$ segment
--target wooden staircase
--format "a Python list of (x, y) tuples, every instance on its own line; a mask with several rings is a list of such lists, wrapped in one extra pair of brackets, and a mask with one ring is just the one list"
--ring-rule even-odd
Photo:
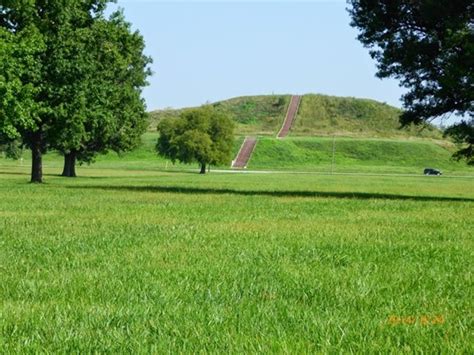
[(277, 136), (277, 138), (283, 138), (287, 136), (290, 130), (290, 129), (296, 118), (299, 107), (301, 100), (301, 96), (297, 95), (295, 95), (291, 97), (291, 98), (286, 117), (284, 122)]
[(246, 167), (250, 158), (255, 147), (257, 142), (257, 138), (255, 137), (246, 137), (235, 159), (232, 163), (232, 168), (238, 168), (242, 169)]

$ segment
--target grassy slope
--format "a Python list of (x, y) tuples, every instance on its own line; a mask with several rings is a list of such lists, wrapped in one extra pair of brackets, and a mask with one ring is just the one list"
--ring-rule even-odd
[(435, 129), (428, 126), (422, 130), (414, 128), (400, 130), (399, 118), (401, 111), (394, 107), (373, 100), (345, 97), (334, 97), (323, 95), (311, 95), (304, 96), (299, 109), (297, 119), (291, 131), (291, 135), (316, 135), (321, 136), (337, 134), (336, 135), (363, 137), (406, 137), (410, 136), (439, 138), (441, 134)]
[(239, 135), (275, 135), (278, 131), (283, 123), (291, 96), (287, 95), (276, 95), (274, 96), (258, 96), (240, 97), (216, 103), (215, 107), (227, 113), (237, 124), (236, 130)]
[[(148, 171), (86, 170), (89, 176), (70, 180), (47, 175), (47, 184), (40, 186), (27, 184), (27, 169), (2, 167), (0, 172), (0, 347), (5, 353), (50, 352), (174, 353), (219, 352), (283, 352), (290, 353), (383, 352), (473, 353), (471, 274), (473, 239), (474, 180), (465, 178), (361, 177), (276, 174), (254, 175), (162, 173)], [(404, 323), (390, 322), (392, 316), (403, 317)]]
[[(450, 159), (454, 148), (441, 142), (397, 139), (336, 138), (333, 171), (338, 172), (391, 172), (420, 174), (425, 167), (436, 167), (441, 169), (446, 173), (461, 173), (474, 174), (474, 168), (466, 166), (464, 162), (456, 162)], [(282, 169), (330, 171), (332, 162), (333, 138), (315, 138), (305, 137), (293, 138), (289, 137), (283, 140), (268, 138), (261, 138), (249, 164), (249, 169)]]
[[(274, 135), (282, 125), (290, 99), (290, 95), (276, 95), (272, 96), (254, 96), (240, 97), (214, 103), (213, 106), (227, 114), (237, 125), (236, 130), (238, 135), (245, 135), (249, 134), (258, 135)], [(169, 110), (156, 111), (151, 113), (151, 128), (154, 129), (158, 121), (166, 117), (177, 117), (182, 110)]]

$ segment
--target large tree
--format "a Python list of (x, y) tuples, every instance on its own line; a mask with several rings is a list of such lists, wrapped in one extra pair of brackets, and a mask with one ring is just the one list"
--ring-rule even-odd
[[(148, 65), (152, 60), (143, 54), (144, 46), (143, 37), (137, 32), (132, 32), (121, 12), (116, 12), (108, 19), (97, 19), (91, 27), (84, 30), (69, 29), (64, 32), (64, 39), (57, 51), (58, 67), (61, 67), (63, 85), (58, 87), (57, 97), (59, 97), (57, 111), (62, 113), (58, 119), (54, 147), (64, 154), (64, 163), (63, 176), (74, 177), (76, 161), (89, 163), (99, 154), (112, 150), (119, 153), (133, 149), (139, 144), (141, 137), (148, 125), (145, 103), (141, 97), (142, 88), (147, 84), (146, 79), (150, 72)], [(62, 66), (64, 53), (74, 53), (77, 65)]]
[[(370, 51), (371, 56), (377, 61), (378, 71), (377, 75), (381, 78), (393, 77), (399, 80), (402, 86), (409, 90), (403, 97), (403, 101), (405, 110), (401, 117), (402, 126), (412, 123), (418, 124), (451, 114), (473, 117), (474, 111), (474, 4), (472, 0), (347, 0), (350, 5), (349, 11), (352, 18), (351, 25), (360, 31), (358, 38)], [(463, 151), (466, 156), (472, 149)]]
[(139, 93), (149, 72), (147, 66), (149, 59), (143, 55), (143, 38), (137, 33), (132, 33), (130, 27), (119, 13), (114, 13), (110, 19), (105, 19), (104, 13), (108, 0), (68, 0), (56, 1), (34, 0), (2, 0), (0, 4), (0, 64), (0, 84), (0, 88), (5, 94), (0, 97), (0, 130), (11, 139), (20, 138), (23, 144), (32, 149), (32, 182), (42, 182), (42, 154), (50, 148), (58, 149), (65, 154), (66, 166), (63, 173), (68, 176), (75, 175), (74, 168), (76, 156), (80, 161), (90, 161), (96, 153), (112, 149), (119, 151), (129, 149), (135, 145), (145, 126), (145, 107)]
[(174, 161), (178, 161), (189, 164), (189, 163), (198, 162), (201, 168), (200, 173), (205, 174), (207, 165), (213, 165), (226, 163), (231, 160), (231, 156), (233, 144), (233, 123), (228, 117), (216, 110), (211, 106), (204, 106), (200, 108), (186, 110), (182, 112), (179, 118), (166, 118), (161, 121), (158, 126), (158, 130), (160, 134), (157, 145), (157, 150), (159, 154)]
[[(42, 181), (42, 165), (41, 154), (45, 150), (44, 139), (44, 126), (49, 122), (49, 111), (42, 101), (38, 99), (45, 90), (41, 85), (42, 64), (36, 59), (45, 51), (45, 45), (43, 37), (36, 27), (31, 25), (11, 29), (0, 26), (0, 133), (4, 142), (11, 142), (19, 139), (32, 150), (32, 181)], [(2, 17), (3, 11), (0, 6), (0, 25)]]

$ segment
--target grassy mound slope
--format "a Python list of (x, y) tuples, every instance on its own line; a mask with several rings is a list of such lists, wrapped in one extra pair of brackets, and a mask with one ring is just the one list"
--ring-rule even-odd
[[(303, 97), (297, 118), (290, 134), (294, 136), (320, 136), (331, 135), (371, 137), (405, 137), (410, 136), (440, 138), (440, 131), (430, 126), (426, 127), (422, 130), (414, 128), (399, 130), (398, 118), (401, 112), (399, 109), (373, 100), (310, 94)], [(250, 96), (234, 98), (212, 104), (227, 114), (237, 123), (236, 133), (242, 135), (266, 135), (273, 136), (277, 134), (284, 120), (291, 95), (271, 95), (267, 96)], [(182, 110), (173, 110), (169, 109), (152, 112), (150, 128), (154, 130), (158, 121), (165, 117), (177, 117)]]
[(374, 137), (395, 137), (406, 136), (429, 137), (440, 137), (440, 132), (435, 128), (431, 126), (419, 127), (413, 127), (400, 130), (399, 118), (401, 110), (392, 106), (372, 100), (346, 97), (336, 97), (310, 94), (303, 97), (298, 114), (297, 118), (291, 130), (291, 135), (332, 135)]
[[(273, 96), (252, 96), (240, 97), (214, 103), (213, 106), (225, 113), (236, 123), (236, 133), (244, 135), (250, 134), (269, 135), (275, 135), (282, 125), (291, 96), (289, 95), (275, 95)], [(151, 120), (150, 128), (154, 130), (159, 120), (168, 117), (177, 117), (184, 109), (167, 109), (155, 111), (150, 114)]]

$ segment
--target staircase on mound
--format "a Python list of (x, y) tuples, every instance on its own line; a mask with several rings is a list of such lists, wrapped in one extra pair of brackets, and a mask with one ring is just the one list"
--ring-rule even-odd
[(235, 159), (232, 163), (232, 168), (246, 168), (247, 165), (250, 158), (255, 147), (257, 142), (257, 138), (255, 137), (246, 137)]
[(299, 107), (301, 100), (301, 96), (297, 95), (295, 95), (291, 97), (291, 98), (286, 117), (284, 122), (277, 136), (277, 138), (283, 138), (287, 136), (291, 127), (294, 122), (296, 118)]

